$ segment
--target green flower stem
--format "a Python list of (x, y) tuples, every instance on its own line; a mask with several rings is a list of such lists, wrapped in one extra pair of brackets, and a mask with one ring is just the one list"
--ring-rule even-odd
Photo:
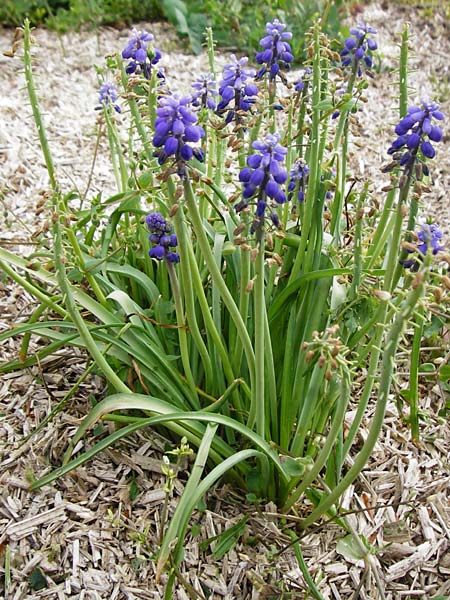
[(33, 77), (31, 55), (31, 42), (30, 23), (29, 19), (25, 19), (24, 26), (24, 57), (25, 77), (28, 95), (30, 100), (33, 116), (38, 132), (39, 139), (43, 154), (52, 189), (56, 191), (58, 186), (56, 180), (53, 162), (44, 125), (39, 107), (39, 103)]
[(185, 376), (192, 392), (192, 397), (196, 404), (192, 408), (196, 409), (200, 408), (195, 382), (190, 365), (188, 345), (187, 341), (186, 324), (184, 316), (183, 305), (177, 276), (175, 270), (174, 265), (166, 260), (166, 265), (170, 280), (177, 318), (179, 345), (182, 362)]
[[(147, 134), (147, 128), (143, 122), (137, 102), (132, 98), (128, 97), (127, 100), (133, 120), (144, 148), (145, 155), (150, 164), (154, 162), (152, 145)], [(123, 62), (120, 57), (118, 60), (121, 74), (121, 82), (124, 89), (128, 94), (128, 77), (123, 64)]]
[(108, 107), (104, 107), (103, 113), (107, 128), (110, 151), (113, 169), (115, 176), (117, 187), (119, 192), (123, 192), (127, 190), (128, 176), (127, 167), (125, 161), (121, 143), (118, 136), (116, 128), (111, 118)]
[[(19, 361), (23, 363), (27, 359), (29, 345), (33, 331), (31, 330), (24, 334), (22, 340), (19, 351)], [(44, 303), (40, 303), (28, 319), (28, 324), (33, 324), (39, 321), (43, 313), (47, 310), (47, 305)]]
[(118, 376), (108, 363), (103, 353), (97, 345), (83, 319), (80, 314), (73, 297), (70, 285), (68, 281), (64, 261), (65, 259), (62, 239), (60, 219), (57, 195), (54, 199), (55, 216), (53, 228), (54, 238), (54, 252), (56, 273), (60, 287), (65, 299), (65, 304), (72, 321), (77, 329), (83, 342), (101, 371), (106, 378), (117, 391), (126, 393), (131, 391), (128, 387)]
[[(239, 308), (239, 312), (244, 325), (248, 320), (248, 313), (250, 296), (250, 292), (247, 292), (247, 286), (250, 279), (250, 260), (249, 251), (240, 249), (241, 268), (240, 269), (240, 285)], [(242, 360), (243, 348), (242, 341), (233, 334), (233, 338), (232, 339), (230, 334), (230, 346), (233, 350), (232, 361), (233, 370), (239, 374)], [(236, 330), (234, 327), (233, 332), (235, 335)]]
[(423, 308), (419, 306), (416, 312), (418, 321), (415, 327), (411, 352), (410, 361), (409, 390), (410, 417), (411, 437), (414, 442), (418, 442), (420, 435), (419, 425), (418, 402), (419, 391), (418, 388), (418, 376), (420, 364), (420, 352), (424, 326), (423, 315)]
[(30, 294), (43, 304), (44, 306), (58, 314), (64, 318), (68, 318), (69, 315), (67, 310), (66, 310), (52, 299), (44, 292), (39, 288), (34, 285), (26, 278), (20, 275), (3, 260), (0, 257), (0, 266), (3, 272)]
[(255, 388), (256, 392), (253, 398), (255, 405), (251, 407), (248, 426), (252, 429), (253, 425), (252, 417), (255, 416), (256, 424), (256, 433), (267, 440), (266, 423), (265, 380), (265, 348), (266, 344), (265, 335), (265, 299), (264, 295), (265, 283), (265, 268), (264, 251), (265, 237), (264, 230), (262, 227), (257, 233), (257, 245), (259, 251), (255, 263), (254, 308), (255, 344), (255, 357), (256, 377)]
[(196, 236), (207, 267), (211, 275), (221, 294), (223, 301), (226, 306), (235, 325), (245, 353), (250, 376), (252, 390), (254, 389), (255, 375), (255, 356), (248, 332), (233, 298), (214, 259), (203, 225), (191, 184), (190, 180), (187, 177), (184, 182), (185, 197), (187, 202), (189, 213)]
[(285, 501), (285, 507), (291, 507), (298, 501), (301, 496), (315, 480), (325, 465), (332, 451), (338, 437), (342, 429), (342, 425), (350, 397), (350, 375), (348, 369), (344, 368), (341, 378), (340, 385), (340, 391), (337, 404), (332, 417), (328, 434), (322, 447), (314, 462), (312, 467), (303, 477), (299, 486), (293, 490)]
[[(424, 291), (424, 282), (426, 273), (422, 272), (418, 280), (399, 310), (391, 327), (384, 347), (377, 402), (367, 438), (361, 450), (354, 460), (353, 464), (338, 484), (312, 512), (299, 524), (304, 529), (312, 524), (338, 501), (339, 497), (358, 476), (370, 457), (377, 441), (384, 422), (385, 411), (387, 406), (395, 361), (395, 356), (404, 325), (412, 314)], [(291, 508), (295, 501), (290, 500), (285, 504), (284, 510)]]
[[(201, 357), (203, 365), (205, 370), (206, 384), (207, 389), (211, 389), (213, 378), (213, 373), (211, 361), (208, 351), (201, 335), (197, 319), (194, 297), (193, 280), (197, 281), (200, 277), (197, 264), (193, 255), (192, 245), (187, 232), (182, 208), (180, 207), (177, 211), (174, 217), (174, 222), (181, 262), (184, 268), (180, 270), (182, 290), (181, 293), (184, 299), (187, 323), (189, 327), (190, 334), (194, 343), (194, 347)], [(174, 188), (173, 180), (169, 178), (167, 183), (170, 196), (173, 200)], [(194, 352), (190, 352), (190, 362), (194, 360)], [(185, 268), (189, 264), (189, 271)]]
[(320, 40), (320, 31), (317, 23), (314, 30), (313, 86), (312, 93), (312, 106), (311, 145), (309, 150), (308, 163), (310, 167), (309, 181), (304, 205), (304, 220), (302, 223), (302, 233), (299, 246), (291, 272), (289, 283), (293, 282), (299, 276), (305, 257), (305, 251), (310, 240), (309, 237), (312, 228), (313, 214), (317, 195), (318, 181), (320, 174), (319, 154), (320, 150), (320, 110), (319, 106), (321, 94), (321, 63)]
[[(290, 451), (294, 456), (304, 456), (304, 444), (310, 428), (310, 424), (315, 410), (317, 410), (317, 402), (320, 397), (320, 393), (324, 379), (324, 368), (319, 368), (317, 363), (314, 368), (313, 373), (306, 392), (303, 399), (301, 410), (299, 415), (296, 429), (292, 439)], [(298, 398), (297, 393), (293, 398)]]
[(340, 244), (340, 232), (343, 208), (345, 193), (346, 180), (347, 172), (346, 174), (347, 165), (349, 122), (348, 115), (346, 115), (343, 131), (343, 140), (341, 134), (341, 152), (340, 159), (337, 171), (337, 177), (338, 183), (331, 211), (332, 215), (330, 230), (333, 236), (333, 244), (338, 247)]
[(356, 299), (361, 281), (362, 269), (362, 233), (363, 209), (368, 191), (368, 183), (366, 183), (362, 192), (359, 196), (355, 208), (355, 219), (354, 250), (354, 268), (351, 289), (349, 295), (349, 301)]
[(367, 252), (367, 254), (364, 265), (364, 269), (372, 269), (379, 259), (380, 256), (383, 251), (390, 232), (392, 228), (390, 222), (395, 219), (395, 215), (392, 214), (392, 208), (396, 195), (396, 189), (394, 188), (388, 192), (381, 215), (377, 224), (376, 229), (371, 241), (371, 245)]
[(97, 299), (103, 306), (107, 307), (108, 303), (98, 283), (93, 275), (89, 273), (89, 271), (86, 267), (84, 257), (74, 230), (70, 226), (65, 228), (65, 232), (74, 252), (81, 272), (83, 273), (92, 289)]
[(399, 112), (401, 119), (407, 114), (408, 102), (408, 64), (409, 42), (409, 24), (405, 22), (402, 34), (400, 50), (399, 80)]
[(315, 583), (310, 574), (302, 553), (300, 544), (297, 542), (299, 541), (294, 531), (289, 530), (285, 533), (292, 539), (294, 551), (301, 572), (308, 588), (307, 594), (310, 595), (317, 600), (325, 600)]

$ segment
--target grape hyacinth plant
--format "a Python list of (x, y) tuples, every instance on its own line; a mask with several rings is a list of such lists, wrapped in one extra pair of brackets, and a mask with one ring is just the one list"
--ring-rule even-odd
[[(100, 99), (118, 192), (107, 198), (88, 188), (89, 209), (73, 204), (78, 195), (57, 179), (35, 89), (31, 60), (29, 23), (24, 30), (26, 83), (51, 185), (52, 220), (49, 230), (25, 258), (0, 247), (0, 265), (4, 274), (37, 299), (41, 307), (25, 322), (0, 333), (0, 341), (24, 334), (20, 358), (0, 365), (0, 373), (43, 364), (42, 359), (64, 347), (82, 347), (108, 385), (106, 396), (89, 409), (56, 469), (37, 474), (30, 487), (35, 490), (52, 482), (137, 430), (160, 432), (168, 444), (196, 450), (184, 490), (169, 521), (165, 505), (157, 529), (149, 522), (148, 554), (155, 562), (155, 586), (164, 581), (166, 599), (174, 597), (190, 519), (206, 493), (223, 478), (244, 503), (272, 503), (289, 519), (294, 511), (293, 543), (300, 558), (301, 531), (326, 518), (349, 530), (341, 502), (353, 485), (359, 491), (363, 472), (377, 444), (393, 390), (408, 389), (409, 417), (414, 440), (420, 433), (419, 399), (413, 376), (425, 325), (433, 318), (433, 328), (444, 327), (448, 306), (448, 258), (444, 237), (436, 224), (416, 225), (428, 221), (422, 197), (433, 194), (430, 161), (445, 143), (442, 111), (431, 101), (408, 107), (408, 28), (402, 34), (399, 72), (389, 74), (398, 85), (399, 111), (391, 115), (397, 137), (388, 150), (393, 162), (381, 173), (383, 192), (367, 176), (353, 174), (354, 134), (361, 113), (357, 110), (364, 85), (361, 66), (372, 67), (373, 29), (367, 25), (354, 27), (341, 52), (343, 71), (317, 23), (309, 33), (301, 82), (285, 88), (278, 110), (274, 111), (274, 85), (257, 85), (256, 80), (266, 76), (272, 83), (293, 60), (286, 25), (276, 20), (268, 24), (256, 60), (260, 72), (249, 65), (249, 58), (230, 56), (216, 93), (213, 75), (201, 75), (193, 85), (194, 93), (176, 92), (175, 81), (163, 89), (151, 72), (161, 58), (150, 33), (135, 31), (122, 54), (106, 64), (123, 89), (103, 84)], [(410, 377), (396, 367), (399, 349), (414, 339)], [(128, 62), (126, 72), (144, 74), (131, 91), (121, 58)], [(123, 110), (121, 119), (110, 118), (119, 95), (130, 110)], [(343, 77), (344, 92), (336, 107), (336, 81)], [(214, 42), (208, 36), (210, 67), (214, 73)], [(298, 561), (304, 577), (312, 582), (303, 560)], [(110, 427), (91, 429), (101, 420), (110, 422)], [(31, 349), (30, 332), (42, 341)], [(329, 118), (336, 108), (340, 111), (337, 124)], [(153, 435), (149, 432), (148, 447), (153, 451)], [(364, 444), (359, 443), (364, 422)]]

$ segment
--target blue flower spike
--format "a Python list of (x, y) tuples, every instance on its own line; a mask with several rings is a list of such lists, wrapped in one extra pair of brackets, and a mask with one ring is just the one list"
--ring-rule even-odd
[[(282, 186), (287, 181), (287, 173), (282, 164), (287, 154), (287, 149), (279, 144), (280, 134), (268, 134), (263, 141), (254, 141), (252, 146), (257, 152), (250, 155), (246, 162), (247, 166), (240, 171), (239, 179), (243, 184), (243, 199), (235, 205), (235, 209), (238, 213), (249, 205), (250, 200), (255, 199), (256, 205), (255, 218), (251, 227), (251, 234), (263, 228), (266, 210), (270, 199), (277, 204), (282, 204), (286, 202), (287, 198)], [(269, 214), (273, 224), (278, 228), (280, 224), (277, 213), (273, 211)]]
[(421, 226), (417, 234), (418, 244), (417, 242), (415, 250), (407, 248), (407, 253), (418, 252), (418, 259), (413, 258), (401, 261), (401, 264), (412, 271), (417, 271), (423, 258), (430, 252), (435, 255), (439, 252), (444, 250), (444, 248), (440, 243), (443, 235), (439, 228), (435, 223), (429, 224), (426, 223)]
[(161, 166), (168, 158), (173, 156), (178, 168), (178, 174), (183, 178), (186, 173), (186, 162), (194, 157), (203, 162), (203, 149), (190, 145), (198, 143), (205, 134), (204, 129), (197, 124), (197, 116), (190, 107), (191, 97), (185, 97), (181, 98), (176, 95), (161, 96), (158, 101), (159, 105), (156, 110), (155, 133), (153, 144), (158, 149), (155, 153)]
[(99, 96), (99, 105), (94, 110), (100, 110), (112, 106), (116, 112), (121, 113), (121, 107), (117, 104), (118, 94), (117, 89), (115, 85), (111, 83), (106, 82), (101, 85)]
[(256, 76), (257, 80), (261, 79), (268, 73), (269, 82), (274, 82), (278, 75), (285, 84), (286, 79), (281, 70), (286, 70), (290, 68), (290, 64), (293, 60), (293, 56), (290, 45), (287, 40), (292, 39), (292, 32), (284, 31), (287, 26), (276, 19), (266, 24), (266, 34), (260, 41), (260, 45), (264, 49), (257, 53), (255, 58), (257, 63), (262, 65)]
[(217, 113), (221, 115), (226, 113), (225, 122), (229, 123), (234, 120), (239, 123), (239, 111), (249, 111), (252, 106), (256, 101), (256, 97), (258, 93), (258, 88), (256, 84), (248, 80), (255, 78), (256, 70), (245, 67), (248, 61), (248, 57), (243, 57), (238, 60), (235, 55), (231, 55), (231, 62), (224, 67), (223, 76), (219, 86), (219, 95), (222, 97), (217, 106)]
[(287, 188), (288, 192), (288, 200), (291, 200), (293, 196), (296, 190), (297, 200), (299, 202), (303, 202), (305, 198), (305, 192), (308, 180), (308, 176), (310, 171), (309, 167), (302, 161), (298, 159), (294, 164), (290, 171), (288, 184)]
[(214, 74), (201, 74), (191, 86), (194, 90), (191, 101), (193, 107), (208, 108), (214, 111), (216, 108), (216, 102), (215, 97), (218, 93), (214, 76)]
[(146, 216), (146, 224), (150, 232), (149, 239), (153, 245), (149, 252), (149, 256), (159, 261), (165, 260), (171, 263), (178, 263), (180, 260), (178, 253), (170, 249), (175, 248), (178, 244), (176, 235), (172, 233), (172, 227), (163, 216), (158, 212), (154, 212)]
[(377, 30), (366, 24), (358, 24), (357, 27), (350, 29), (351, 37), (346, 38), (343, 49), (340, 53), (343, 67), (351, 66), (361, 78), (362, 74), (362, 68), (363, 64), (368, 69), (372, 68), (373, 64), (372, 52), (377, 49), (377, 42), (372, 38), (368, 34), (376, 34)]
[[(127, 74), (143, 74), (146, 79), (151, 79), (152, 67), (158, 63), (161, 58), (161, 52), (150, 44), (154, 38), (152, 34), (145, 31), (139, 31), (133, 27), (131, 32), (131, 36), (122, 52), (122, 58), (129, 60), (126, 69)], [(162, 78), (165, 77), (160, 69), (157, 75)]]
[(400, 166), (411, 169), (418, 155), (430, 159), (434, 158), (435, 154), (435, 150), (432, 143), (439, 143), (442, 139), (442, 129), (433, 122), (444, 120), (444, 114), (441, 112), (437, 103), (423, 100), (421, 106), (410, 106), (405, 117), (404, 116), (395, 128), (395, 132), (398, 136), (394, 141), (388, 150), (388, 154), (393, 155), (394, 159), (399, 162)]

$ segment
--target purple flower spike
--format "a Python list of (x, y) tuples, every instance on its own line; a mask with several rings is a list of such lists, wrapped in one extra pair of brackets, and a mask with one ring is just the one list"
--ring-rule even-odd
[[(150, 79), (152, 72), (152, 66), (156, 65), (161, 58), (161, 52), (157, 49), (148, 44), (155, 39), (152, 34), (145, 31), (141, 32), (133, 28), (131, 32), (131, 36), (122, 52), (122, 57), (129, 61), (126, 68), (127, 74), (142, 73), (146, 79)], [(162, 70), (158, 70), (158, 77), (164, 78)]]
[(369, 37), (369, 34), (377, 34), (376, 30), (368, 25), (364, 24), (359, 24), (356, 28), (350, 29), (350, 33), (353, 37), (346, 38), (343, 49), (340, 53), (343, 67), (351, 66), (355, 70), (359, 77), (362, 75), (362, 64), (364, 63), (367, 69), (371, 68), (373, 63), (372, 52), (377, 49), (377, 44), (375, 40)]
[(174, 156), (175, 161), (178, 165), (178, 172), (180, 176), (185, 176), (185, 163), (195, 156), (199, 161), (203, 160), (203, 154), (201, 150), (190, 146), (191, 143), (197, 143), (205, 134), (203, 128), (197, 124), (197, 115), (188, 107), (192, 99), (188, 97), (180, 98), (175, 95), (169, 96), (160, 96), (159, 105), (156, 111), (157, 117), (154, 124), (155, 132), (153, 143), (158, 150), (154, 153), (158, 158), (158, 162), (162, 165), (170, 156)]
[[(431, 142), (436, 143), (440, 142), (442, 138), (442, 129), (437, 125), (433, 124), (433, 119), (440, 121), (445, 117), (439, 109), (439, 105), (433, 102), (423, 101), (421, 106), (414, 105), (409, 107), (407, 111), (407, 115), (403, 117), (395, 128), (395, 132), (398, 136), (393, 142), (391, 146), (388, 150), (388, 154), (393, 155), (400, 165), (406, 167), (410, 172), (413, 165), (416, 160), (421, 160), (420, 154), (425, 158), (434, 158), (435, 154), (435, 149)], [(401, 155), (402, 149), (406, 150)]]
[[(400, 262), (406, 268), (416, 271), (419, 269), (420, 263), (430, 250), (434, 256), (439, 252), (444, 250), (444, 247), (440, 243), (443, 236), (437, 225), (433, 223), (434, 224), (423, 224), (417, 234), (418, 239), (417, 250), (419, 254), (417, 258), (411, 258)], [(408, 253), (412, 253), (412, 250), (408, 250)]]
[[(219, 115), (226, 113), (225, 122), (228, 123), (234, 120), (239, 123), (239, 111), (248, 111), (256, 101), (256, 97), (258, 93), (258, 87), (247, 80), (255, 77), (255, 70), (247, 68), (248, 57), (243, 57), (238, 60), (235, 55), (231, 55), (231, 63), (225, 65), (222, 79), (219, 85), (219, 94), (221, 97), (216, 110)], [(232, 107), (228, 106), (234, 101)]]
[(150, 232), (149, 239), (153, 245), (149, 252), (149, 256), (159, 261), (166, 260), (172, 263), (178, 263), (180, 259), (178, 254), (170, 249), (176, 247), (178, 244), (176, 235), (172, 233), (172, 227), (163, 216), (158, 212), (154, 212), (146, 216), (145, 222)]
[(215, 97), (218, 93), (216, 87), (216, 83), (213, 74), (207, 74), (205, 75), (200, 75), (191, 87), (196, 91), (192, 95), (192, 105), (195, 107), (208, 108), (215, 111), (216, 105)]
[(305, 191), (307, 184), (310, 170), (308, 166), (302, 161), (296, 161), (293, 166), (290, 172), (289, 182), (287, 187), (288, 193), (288, 199), (291, 200), (295, 191), (297, 192), (297, 198), (298, 202), (303, 202), (305, 198)]
[(117, 104), (118, 96), (117, 89), (115, 85), (111, 83), (103, 83), (101, 86), (99, 96), (99, 106), (96, 107), (96, 110), (100, 110), (107, 107), (112, 106), (116, 112), (120, 113), (122, 108)]
[[(279, 134), (268, 134), (263, 141), (254, 141), (252, 146), (257, 152), (247, 157), (247, 166), (240, 171), (239, 178), (243, 185), (243, 199), (235, 205), (235, 209), (238, 213), (249, 205), (249, 200), (255, 198), (256, 206), (255, 218), (251, 227), (251, 232), (260, 231), (264, 225), (265, 213), (269, 199), (273, 200), (277, 205), (286, 202), (287, 198), (282, 186), (287, 179), (287, 173), (282, 164), (287, 153), (287, 149), (279, 144)], [(271, 216), (272, 223), (280, 223), (277, 219)]]
[(263, 65), (257, 73), (256, 79), (262, 79), (268, 72), (269, 81), (274, 81), (278, 75), (286, 84), (286, 80), (281, 71), (289, 69), (290, 65), (294, 58), (291, 49), (290, 45), (286, 40), (292, 39), (292, 33), (285, 31), (286, 25), (281, 23), (277, 18), (273, 22), (266, 23), (266, 31), (267, 35), (260, 40), (260, 45), (264, 49), (257, 53), (255, 58), (257, 63)]

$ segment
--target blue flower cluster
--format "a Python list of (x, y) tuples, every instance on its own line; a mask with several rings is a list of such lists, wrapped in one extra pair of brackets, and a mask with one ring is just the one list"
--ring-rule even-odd
[(377, 49), (377, 42), (367, 34), (377, 34), (376, 30), (370, 26), (365, 24), (358, 24), (357, 28), (350, 28), (351, 37), (346, 38), (343, 49), (340, 54), (342, 58), (342, 67), (351, 66), (356, 70), (358, 76), (362, 76), (362, 70), (361, 65), (363, 60), (366, 67), (370, 69), (373, 63), (371, 52)]
[(216, 105), (215, 96), (217, 95), (216, 82), (213, 74), (201, 74), (191, 86), (195, 91), (192, 95), (191, 102), (194, 107), (207, 108), (215, 111)]
[(435, 155), (435, 150), (431, 142), (439, 142), (442, 138), (442, 132), (441, 128), (433, 123), (433, 119), (441, 121), (444, 117), (437, 103), (422, 101), (422, 106), (412, 106), (408, 108), (406, 116), (396, 125), (395, 133), (399, 136), (392, 144), (387, 153), (396, 156), (398, 152), (402, 151), (401, 155), (398, 159), (400, 165), (411, 166), (414, 162), (419, 149), (424, 157), (432, 159)]
[(297, 192), (297, 199), (299, 202), (303, 202), (305, 198), (305, 191), (308, 181), (308, 177), (310, 170), (309, 168), (302, 160), (297, 160), (290, 171), (289, 182), (287, 187), (288, 193), (288, 199), (291, 200), (295, 191)]
[[(243, 57), (238, 60), (235, 55), (231, 55), (231, 63), (224, 66), (223, 77), (219, 85), (219, 92), (221, 99), (217, 106), (217, 110), (218, 114), (222, 114), (228, 109), (225, 119), (226, 124), (230, 122), (234, 119), (238, 120), (237, 116), (237, 111), (248, 111), (255, 102), (258, 92), (258, 88), (255, 83), (252, 83), (247, 80), (255, 77), (255, 70), (244, 67), (248, 61), (248, 57)], [(227, 107), (233, 100), (235, 105), (231, 108)]]
[[(156, 65), (161, 58), (161, 52), (157, 49), (149, 46), (149, 42), (153, 42), (154, 36), (146, 31), (141, 32), (133, 28), (131, 32), (132, 34), (126, 46), (122, 52), (122, 57), (129, 60), (126, 70), (127, 74), (142, 73), (146, 79), (151, 79), (152, 66)], [(158, 76), (163, 77), (162, 71), (158, 71)]]
[(295, 83), (294, 84), (294, 88), (296, 92), (303, 92), (310, 79), (310, 75), (312, 74), (312, 68), (305, 68), (299, 80)]
[(269, 75), (269, 81), (274, 81), (278, 75), (282, 77), (280, 70), (289, 68), (293, 58), (290, 45), (286, 40), (292, 39), (292, 33), (285, 31), (286, 25), (282, 23), (277, 19), (272, 20), (274, 21), (266, 24), (266, 31), (267, 35), (260, 40), (260, 45), (264, 49), (257, 53), (255, 58), (257, 63), (263, 65), (256, 75), (256, 79), (262, 79), (267, 72)]
[(107, 107), (112, 106), (116, 112), (121, 113), (121, 107), (117, 104), (118, 96), (117, 88), (114, 84), (106, 82), (102, 84), (100, 89), (99, 96), (99, 106), (96, 107), (95, 110), (100, 110)]
[(197, 116), (189, 106), (192, 98), (188, 97), (180, 98), (176, 95), (160, 96), (156, 110), (155, 133), (153, 140), (154, 147), (159, 148), (154, 155), (158, 157), (159, 164), (163, 164), (169, 156), (174, 156), (175, 161), (178, 165), (178, 172), (182, 177), (185, 173), (185, 162), (190, 160), (194, 155), (199, 161), (203, 161), (203, 152), (201, 148), (192, 147), (190, 144), (198, 142), (205, 134), (204, 129), (197, 124)]
[[(255, 219), (251, 228), (252, 233), (263, 227), (268, 198), (274, 200), (278, 205), (287, 201), (286, 195), (281, 186), (287, 179), (287, 171), (282, 165), (287, 153), (287, 149), (279, 144), (280, 135), (276, 134), (268, 134), (263, 141), (256, 141), (251, 145), (257, 152), (247, 158), (247, 166), (240, 171), (239, 178), (243, 185), (243, 199), (235, 205), (235, 210), (239, 212), (248, 206), (249, 200), (256, 196), (256, 206)], [(278, 216), (275, 212), (271, 212), (270, 217), (276, 228), (280, 225)]]
[(159, 261), (165, 259), (169, 262), (174, 263), (178, 263), (180, 260), (179, 254), (169, 249), (177, 246), (177, 236), (172, 233), (172, 227), (159, 212), (148, 214), (145, 219), (147, 227), (150, 231), (149, 239), (153, 246), (149, 251), (149, 256)]
[[(443, 236), (437, 225), (433, 223), (434, 224), (423, 224), (417, 234), (417, 238), (420, 243), (417, 244), (416, 249), (419, 253), (419, 259), (422, 260), (425, 255), (431, 250), (432, 254), (435, 255), (439, 252), (444, 250), (444, 247), (439, 243)], [(413, 258), (402, 261), (403, 266), (412, 270), (413, 271), (417, 271), (420, 264), (417, 259)], [(409, 254), (414, 251), (408, 249)]]

